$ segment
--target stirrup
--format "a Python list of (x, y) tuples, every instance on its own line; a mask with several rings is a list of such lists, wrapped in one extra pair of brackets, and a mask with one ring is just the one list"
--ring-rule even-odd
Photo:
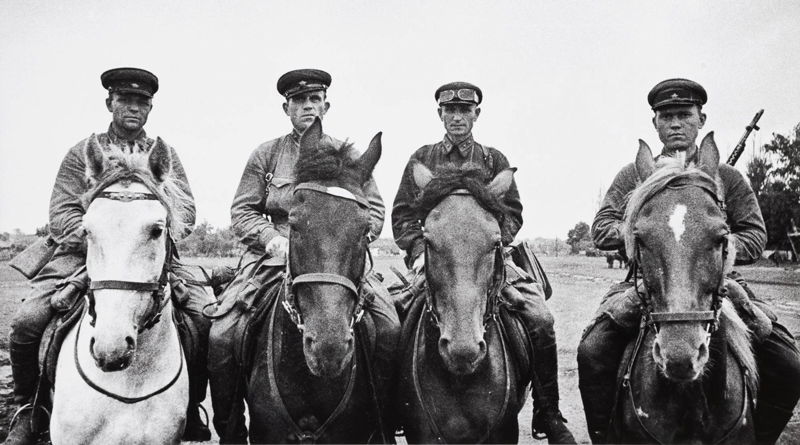
[[(18, 420), (20, 415), (27, 410), (31, 411), (31, 417), (30, 421), (32, 422), (34, 413), (34, 405), (31, 401), (19, 407), (14, 414), (8, 426), (8, 430), (11, 431)], [(46, 408), (42, 406), (37, 407), (42, 410), (46, 414), (48, 421), (48, 426), (51, 416), (50, 411)], [(46, 432), (50, 429), (46, 429), (45, 431), (39, 433), (35, 432), (33, 433), (41, 434)]]
[(205, 417), (205, 422), (204, 420), (203, 424), (207, 429), (209, 426), (209, 417), (208, 413), (206, 409), (202, 404), (198, 403), (197, 405), (203, 413)]

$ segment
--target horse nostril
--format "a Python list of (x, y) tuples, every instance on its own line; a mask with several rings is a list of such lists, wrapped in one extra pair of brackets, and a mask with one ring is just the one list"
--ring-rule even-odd
[(479, 354), (482, 355), (486, 352), (486, 343), (484, 340), (480, 340), (478, 344), (479, 350)]
[(450, 343), (450, 339), (443, 337), (441, 337), (439, 341), (439, 347), (440, 351), (447, 351)]
[(90, 338), (90, 342), (89, 349), (90, 347), (90, 352), (94, 357), (94, 350), (95, 338), (93, 337)]
[(701, 343), (700, 348), (699, 346), (698, 361), (703, 362), (707, 360), (709, 355), (708, 347), (705, 343)]
[(309, 335), (305, 335), (303, 338), (303, 342), (304, 348), (309, 351), (312, 347), (314, 342), (314, 338)]
[(126, 338), (125, 339), (127, 344), (128, 350), (134, 350), (136, 347), (135, 340), (130, 336), (126, 336)]

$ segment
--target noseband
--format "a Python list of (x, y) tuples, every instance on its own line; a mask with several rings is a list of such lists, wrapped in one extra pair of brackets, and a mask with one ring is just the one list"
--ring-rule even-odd
[[(505, 273), (503, 249), (502, 241), (497, 241), (493, 249), (494, 251), (494, 257), (493, 276), (491, 285), (487, 291), (485, 312), (483, 321), (485, 325), (497, 316), (499, 307), (499, 300), (498, 296), (501, 288), (505, 280)], [(434, 293), (430, 285), (429, 268), (426, 263), (424, 268), (426, 292), (424, 292), (426, 300), (426, 307), (432, 318), (435, 327), (439, 327), (440, 323), (440, 316), (436, 307), (436, 301)], [(430, 258), (429, 251), (429, 242), (426, 235), (423, 239), (424, 245), (424, 249), (425, 261), (428, 262)], [(467, 195), (472, 196), (472, 193), (465, 189), (456, 189), (447, 195)]]
[[(356, 305), (349, 325), (351, 332), (355, 324), (359, 323), (363, 316), (365, 303), (365, 295), (362, 291), (363, 275), (357, 285), (349, 278), (340, 274), (325, 272), (313, 272), (293, 276), (290, 265), (291, 261), (287, 258), (286, 265), (286, 271), (284, 281), (285, 290), (282, 305), (292, 321), (300, 331), (304, 331), (304, 322), (302, 314), (296, 300), (295, 287), (299, 284), (311, 284), (315, 283), (336, 284), (350, 291), (356, 299)], [(332, 196), (336, 198), (354, 201), (363, 208), (369, 209), (369, 203), (364, 197), (358, 196), (343, 188), (337, 187), (329, 187), (315, 183), (302, 183), (295, 186), (294, 194), (299, 190), (310, 190)], [(370, 270), (372, 267), (372, 258), (368, 246), (369, 239), (365, 236), (362, 240), (370, 260)], [(289, 254), (292, 250), (291, 236), (289, 237)]]
[[(149, 292), (153, 301), (152, 307), (142, 326), (138, 328), (138, 334), (151, 328), (160, 320), (161, 314), (167, 302), (165, 298), (168, 281), (168, 274), (172, 264), (173, 248), (169, 232), (170, 223), (168, 218), (164, 234), (165, 238), (166, 254), (160, 277), (157, 282), (141, 282), (117, 280), (91, 280), (87, 293), (89, 305), (88, 312), (91, 318), (90, 325), (94, 327), (96, 322), (95, 299), (94, 290), (110, 289), (143, 292)], [(122, 191), (122, 192), (104, 192), (98, 194), (94, 199), (102, 198), (125, 202), (137, 200), (153, 200), (160, 201), (158, 197), (152, 193)]]
[[(635, 255), (633, 266), (634, 287), (642, 308), (642, 326), (653, 326), (657, 333), (661, 323), (700, 322), (707, 322), (706, 331), (710, 334), (716, 331), (719, 326), (719, 316), (723, 298), (727, 295), (727, 290), (724, 285), (724, 273), (716, 290), (713, 295), (710, 310), (704, 311), (669, 312), (653, 312), (653, 303), (648, 291), (648, 287), (643, 274), (641, 279), (644, 286), (644, 293), (639, 290), (638, 276), (641, 269), (641, 254), (639, 246), (638, 237), (634, 237), (634, 249)], [(724, 202), (720, 199), (715, 190), (706, 184), (688, 181), (684, 178), (678, 177), (666, 184), (663, 190), (670, 189), (680, 189), (690, 187), (698, 187), (712, 197), (724, 215), (726, 210)], [(727, 237), (723, 240), (722, 253), (722, 261), (724, 266), (728, 255), (728, 242)]]

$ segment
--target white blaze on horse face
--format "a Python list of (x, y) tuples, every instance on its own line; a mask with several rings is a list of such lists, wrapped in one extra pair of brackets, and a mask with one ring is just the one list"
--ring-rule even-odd
[(677, 243), (680, 244), (680, 242), (682, 235), (685, 231), (685, 217), (687, 212), (687, 208), (684, 204), (679, 204), (675, 206), (672, 214), (669, 219), (669, 226), (673, 232)]

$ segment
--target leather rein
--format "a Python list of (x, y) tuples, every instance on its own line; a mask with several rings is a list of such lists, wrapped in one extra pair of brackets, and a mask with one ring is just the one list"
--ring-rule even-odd
[[(347, 277), (337, 273), (321, 272), (315, 272), (293, 275), (290, 265), (291, 261), (287, 258), (284, 282), (285, 290), (282, 305), (292, 321), (300, 332), (304, 330), (304, 322), (302, 314), (296, 300), (295, 287), (300, 284), (312, 284), (316, 283), (335, 284), (345, 288), (355, 297), (356, 303), (349, 326), (352, 333), (356, 324), (360, 322), (363, 316), (366, 302), (366, 294), (361, 291), (364, 273), (357, 284)], [(325, 186), (320, 184), (307, 182), (296, 185), (294, 193), (300, 190), (308, 190), (329, 195), (339, 199), (344, 199), (356, 202), (360, 207), (369, 209), (369, 203), (364, 197), (358, 196), (343, 188)], [(368, 247), (369, 239), (365, 235), (362, 240), (370, 262), (370, 270), (372, 267), (372, 257)], [(289, 241), (289, 252), (292, 251), (291, 235)]]
[[(634, 281), (634, 289), (640, 301), (640, 306), (642, 313), (638, 334), (632, 355), (628, 362), (622, 381), (623, 388), (628, 392), (631, 405), (638, 423), (647, 435), (655, 442), (660, 444), (665, 442), (660, 440), (648, 429), (642, 416), (640, 407), (636, 402), (630, 382), (634, 366), (648, 330), (652, 328), (657, 334), (661, 323), (706, 322), (706, 331), (709, 336), (719, 329), (719, 318), (723, 299), (727, 294), (727, 289), (724, 284), (724, 272), (713, 295), (710, 310), (702, 311), (670, 312), (653, 312), (653, 304), (643, 272), (641, 277), (643, 292), (639, 288), (639, 272), (642, 271), (641, 264), (641, 252), (639, 246), (638, 237), (634, 237), (634, 257), (632, 267), (632, 274)], [(667, 183), (664, 189), (677, 189), (689, 187), (698, 187), (712, 197), (724, 215), (726, 210), (724, 201), (718, 196), (716, 191), (706, 185), (678, 180)], [(742, 373), (742, 384), (744, 388), (743, 403), (739, 416), (730, 430), (714, 443), (721, 443), (727, 439), (742, 426), (742, 422), (746, 414), (748, 397), (747, 378), (747, 373), (745, 369)], [(729, 254), (727, 236), (722, 243), (722, 261), (724, 265)]]
[[(96, 323), (95, 299), (94, 290), (110, 289), (143, 292), (150, 292), (153, 303), (144, 323), (138, 329), (139, 334), (155, 326), (161, 320), (161, 315), (169, 300), (167, 296), (168, 275), (171, 268), (173, 256), (173, 245), (170, 234), (170, 222), (168, 218), (164, 233), (166, 250), (165, 258), (161, 273), (157, 282), (142, 282), (118, 280), (91, 280), (86, 294), (88, 301), (88, 307), (87, 312), (90, 317), (90, 324), (93, 328)], [(179, 339), (180, 353), (180, 366), (175, 376), (164, 386), (144, 396), (132, 397), (127, 397), (116, 394), (101, 387), (92, 381), (85, 373), (78, 358), (78, 341), (82, 324), (81, 319), (76, 335), (74, 349), (74, 361), (79, 374), (86, 384), (100, 393), (126, 404), (131, 404), (146, 400), (165, 391), (175, 384), (183, 371), (184, 357), (182, 346)], [(123, 191), (119, 192), (111, 192), (105, 191), (96, 195), (93, 199), (102, 198), (125, 202), (140, 200), (161, 200), (153, 193)]]

